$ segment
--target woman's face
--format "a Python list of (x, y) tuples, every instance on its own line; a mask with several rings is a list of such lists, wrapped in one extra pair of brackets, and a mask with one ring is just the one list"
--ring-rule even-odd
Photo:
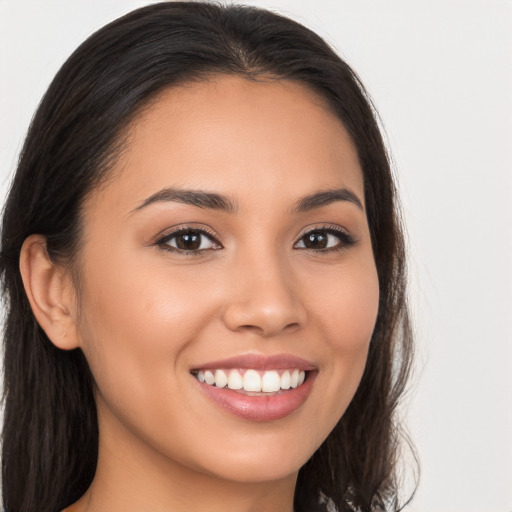
[(343, 126), (316, 95), (299, 85), (283, 81), (256, 82), (234, 77), (222, 77), (165, 91), (131, 126), (128, 142), (109, 181), (89, 196), (84, 209), (84, 243), (79, 260), (80, 272), (78, 342), (88, 361), (96, 383), (102, 457), (106, 449), (119, 464), (128, 466), (135, 460), (160, 467), (183, 468), (238, 482), (266, 481), (294, 475), (320, 445), (344, 413), (360, 382), (377, 313), (379, 290), (365, 210), (362, 174), (354, 146)]

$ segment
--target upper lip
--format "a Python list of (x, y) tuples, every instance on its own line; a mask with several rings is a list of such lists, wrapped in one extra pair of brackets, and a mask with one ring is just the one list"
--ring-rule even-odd
[(236, 356), (220, 360), (211, 361), (194, 367), (193, 370), (208, 369), (219, 369), (242, 368), (261, 370), (261, 371), (292, 368), (307, 371), (316, 370), (317, 366), (311, 362), (299, 357), (289, 354), (262, 355), (250, 353)]

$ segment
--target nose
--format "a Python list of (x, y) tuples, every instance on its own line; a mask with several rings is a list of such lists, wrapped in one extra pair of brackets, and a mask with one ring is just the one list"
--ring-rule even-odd
[(252, 331), (262, 337), (271, 337), (286, 331), (292, 331), (300, 328), (305, 325), (307, 314), (303, 304), (297, 291), (297, 282), (289, 268), (275, 257), (271, 258), (258, 258), (254, 256), (244, 259), (237, 265), (237, 271), (231, 274), (230, 296), (224, 309), (223, 314), (224, 323), (230, 330), (238, 332)]

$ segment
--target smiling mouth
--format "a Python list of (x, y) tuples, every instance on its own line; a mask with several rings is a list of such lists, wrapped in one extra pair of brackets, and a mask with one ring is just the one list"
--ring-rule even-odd
[(261, 422), (276, 420), (287, 417), (299, 409), (308, 399), (319, 371), (317, 364), (289, 354), (281, 354), (267, 355), (248, 353), (233, 357), (201, 364), (190, 370), (191, 377), (196, 381), (200, 392), (220, 409), (246, 420)]
[(295, 389), (301, 386), (305, 381), (309, 372), (295, 368), (264, 371), (248, 368), (246, 369), (204, 369), (192, 372), (196, 379), (200, 382), (216, 388), (227, 388), (231, 390), (251, 396), (268, 396), (288, 390)]

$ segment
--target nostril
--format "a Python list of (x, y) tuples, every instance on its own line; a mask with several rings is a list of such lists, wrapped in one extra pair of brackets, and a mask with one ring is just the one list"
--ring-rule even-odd
[(301, 305), (289, 300), (276, 301), (275, 296), (273, 300), (259, 296), (243, 302), (235, 302), (228, 305), (224, 310), (222, 314), (224, 323), (231, 331), (238, 332), (253, 332), (261, 336), (268, 337), (284, 332), (291, 332), (301, 328), (305, 324), (306, 316), (305, 310)]
[(261, 325), (250, 325), (252, 324), (241, 325), (234, 329), (237, 332), (253, 332), (258, 335), (264, 337), (269, 337), (286, 331), (288, 332), (296, 330), (300, 328), (300, 326), (298, 322), (289, 323), (283, 327), (280, 325), (272, 325), (266, 322), (261, 322)]

